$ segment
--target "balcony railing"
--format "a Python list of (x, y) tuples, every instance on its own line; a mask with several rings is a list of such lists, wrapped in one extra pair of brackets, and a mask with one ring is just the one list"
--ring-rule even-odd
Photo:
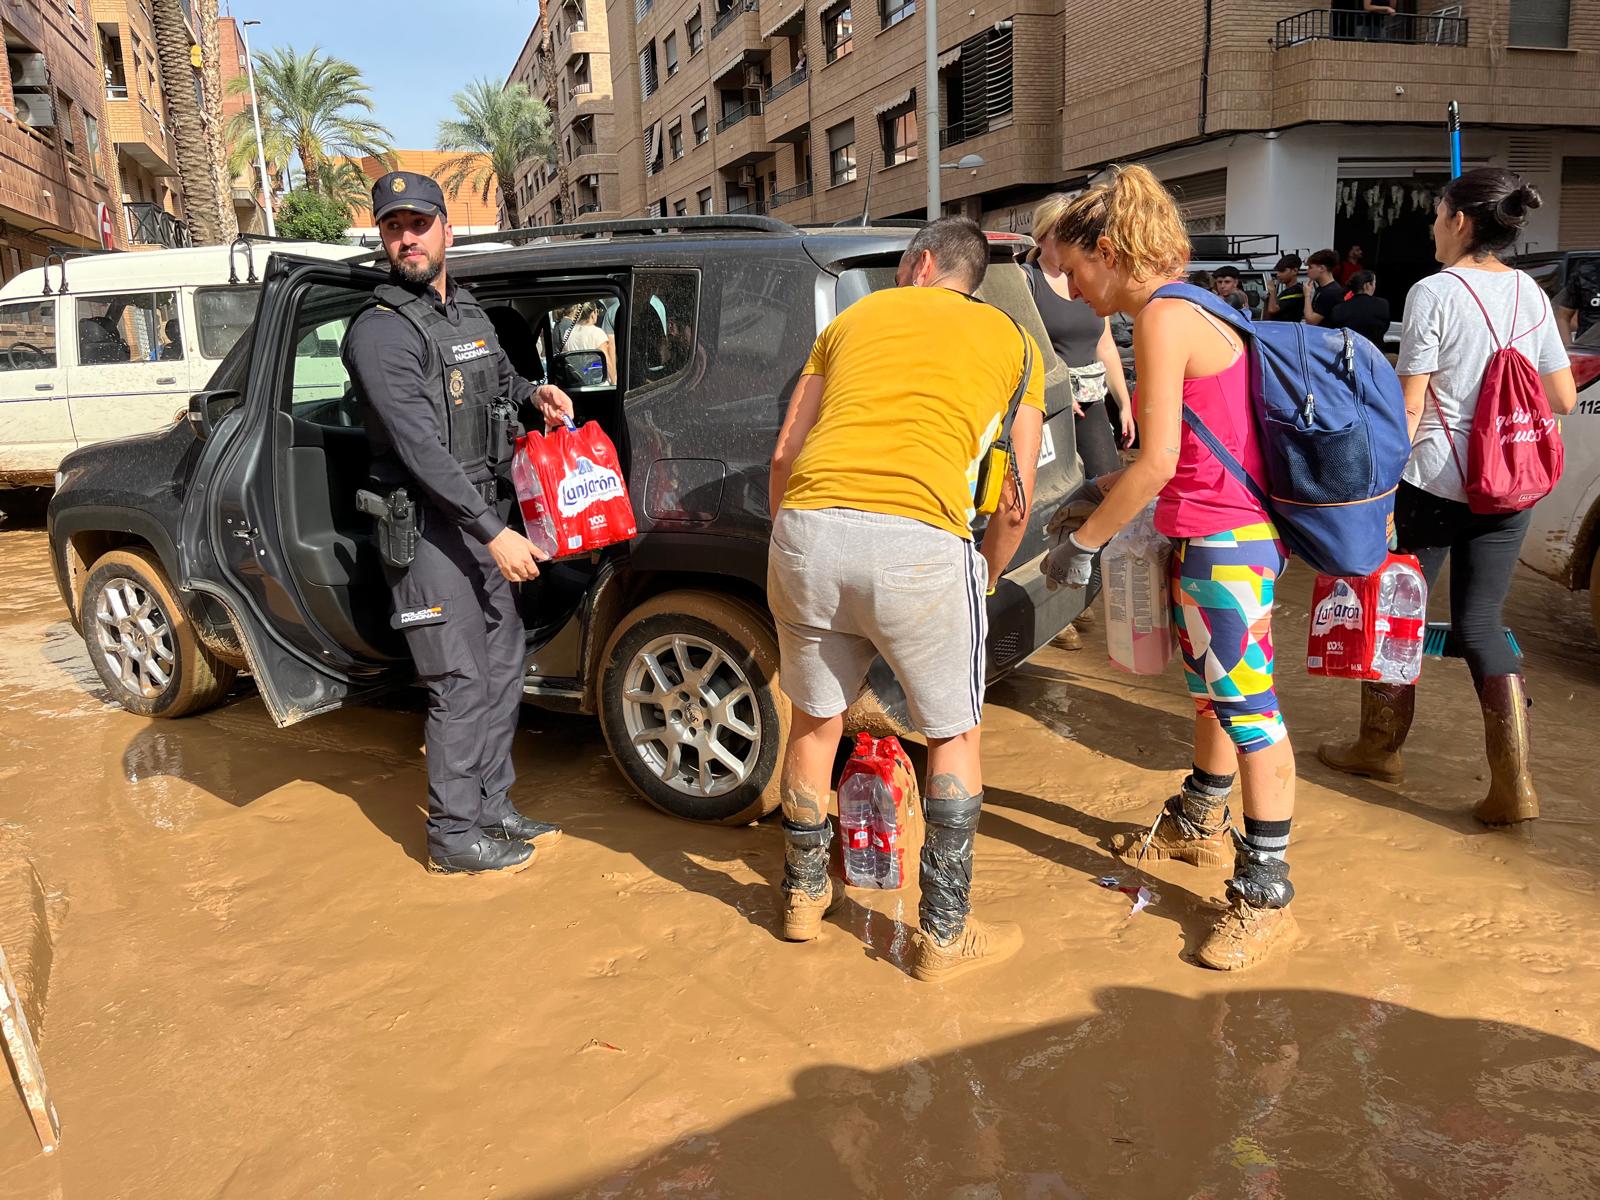
[(598, 153), (597, 144), (590, 142), (577, 142), (573, 144), (572, 153), (572, 158), (575, 159), (586, 155)]
[(717, 123), (717, 133), (725, 132), (748, 117), (761, 115), (763, 110), (761, 100), (752, 100), (730, 111)]
[(187, 225), (153, 203), (145, 202), (131, 202), (125, 204), (130, 226), (130, 239), (134, 244), (149, 245), (158, 245), (170, 248), (189, 247), (192, 243)]
[(807, 180), (794, 187), (780, 191), (774, 192), (771, 198), (771, 207), (775, 209), (796, 201), (810, 197), (813, 193), (813, 181)]
[(770, 104), (773, 100), (784, 95), (806, 81), (809, 71), (808, 67), (802, 67), (792, 74), (766, 90), (765, 95), (766, 102)]
[(569, 96), (573, 97), (592, 94), (593, 86), (591, 82), (586, 81), (573, 84), (570, 89)]
[(964, 125), (944, 126), (940, 131), (940, 143), (942, 148), (947, 148), (965, 141), (969, 135), (966, 131)]
[(1345, 10), (1313, 9), (1277, 21), (1274, 48), (1281, 49), (1314, 40), (1336, 40), (1382, 42), (1422, 45), (1466, 46), (1468, 41), (1468, 20), (1465, 16), (1437, 14), (1387, 14)]
[(752, 201), (742, 204), (729, 206), (726, 211), (730, 215), (766, 215), (769, 206), (763, 201)]
[(602, 205), (597, 202), (590, 202), (579, 206), (576, 213), (580, 216), (594, 213), (598, 213), (602, 211)]
[(758, 11), (758, 0), (734, 0), (727, 10), (720, 15), (712, 26), (711, 37), (715, 38), (744, 13)]
[(108, 83), (106, 86), (106, 95), (108, 99), (115, 100), (127, 100), (129, 97), (129, 90), (126, 84), (112, 84)]

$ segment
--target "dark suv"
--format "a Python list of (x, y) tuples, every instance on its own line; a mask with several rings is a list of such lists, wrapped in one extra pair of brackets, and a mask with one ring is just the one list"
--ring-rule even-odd
[[(530, 377), (566, 362), (573, 321), (602, 313), (612, 343), (567, 376), (580, 420), (598, 420), (619, 448), (637, 515), (638, 538), (592, 557), (553, 563), (519, 593), (527, 631), (526, 698), (540, 704), (598, 715), (618, 767), (651, 804), (688, 819), (743, 823), (773, 810), (788, 709), (777, 687), (778, 653), (765, 601), (768, 463), (786, 404), (815, 336), (836, 313), (874, 289), (889, 287), (913, 230), (895, 227), (800, 229), (766, 217), (719, 217), (605, 222), (540, 231), (537, 245), (452, 252), (450, 270), (488, 310), (515, 365)], [(412, 679), (413, 669), (397, 632), (369, 519), (354, 504), (368, 473), (368, 437), (338, 354), (345, 329), (387, 273), (369, 266), (272, 256), (255, 324), (172, 429), (81, 449), (67, 458), (48, 514), (52, 559), (59, 586), (103, 682), (128, 710), (173, 718), (217, 704), (240, 669), (249, 670), (274, 721), (284, 726)], [(1014, 235), (994, 235), (994, 262), (980, 295), (1022, 321), (1046, 351), (1048, 419), (1030, 525), (1014, 564), (989, 602), (991, 680), (1019, 664), (1079, 614), (1084, 592), (1047, 592), (1037, 567), (1048, 517), (1080, 479), (1066, 381), (1013, 259)], [(880, 661), (869, 690), (893, 722), (904, 722), (903, 694)], [(675, 704), (695, 689), (711, 719), (688, 726)]]

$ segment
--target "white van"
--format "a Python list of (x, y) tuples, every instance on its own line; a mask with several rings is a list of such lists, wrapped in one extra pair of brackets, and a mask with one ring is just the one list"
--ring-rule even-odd
[(274, 250), (325, 258), (348, 258), (365, 252), (357, 246), (275, 241), (221, 246), (83, 256), (23, 272), (0, 288), (0, 489), (52, 485), (61, 458), (79, 446), (159, 428), (186, 414), (188, 395), (203, 388), (224, 356), (251, 324), (259, 297), (259, 275)]

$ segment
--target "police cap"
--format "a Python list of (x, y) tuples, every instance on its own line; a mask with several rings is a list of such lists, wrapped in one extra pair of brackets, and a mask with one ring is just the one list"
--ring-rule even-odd
[(425, 214), (448, 217), (444, 196), (437, 182), (428, 176), (412, 172), (396, 171), (384, 175), (375, 182), (372, 191), (372, 205), (375, 221), (381, 220), (387, 213), (399, 210), (410, 210)]

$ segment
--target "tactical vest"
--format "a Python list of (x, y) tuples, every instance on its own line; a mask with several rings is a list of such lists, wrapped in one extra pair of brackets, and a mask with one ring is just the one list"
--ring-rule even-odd
[(468, 293), (458, 290), (455, 300), (459, 321), (453, 324), (424, 293), (421, 297), (393, 283), (379, 286), (373, 293), (377, 301), (405, 317), (421, 332), (429, 347), (429, 365), (435, 376), (435, 403), (446, 447), (474, 484), (492, 479), (495, 462), (490, 428), (495, 420), (494, 404), (499, 388), (497, 354), (499, 347), (492, 322)]
[(1600, 261), (1585, 258), (1572, 267), (1573, 275), (1574, 307), (1578, 315), (1577, 332), (1580, 336), (1600, 321)]

